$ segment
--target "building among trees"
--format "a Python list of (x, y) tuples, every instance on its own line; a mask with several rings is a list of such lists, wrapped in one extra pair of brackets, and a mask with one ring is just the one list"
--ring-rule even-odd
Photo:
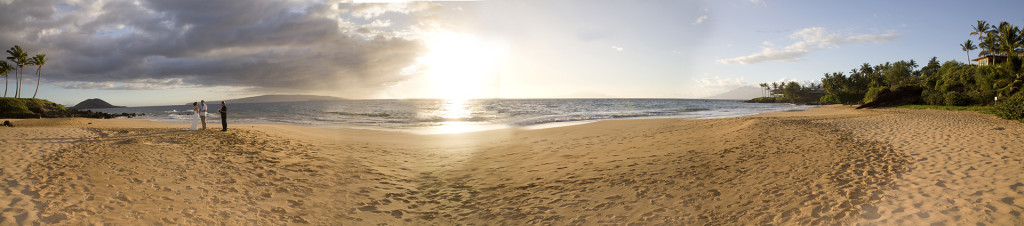
[(988, 55), (974, 59), (970, 60), (976, 62), (980, 66), (993, 65), (1001, 63), (1006, 61), (1007, 57), (1005, 56), (991, 55)]

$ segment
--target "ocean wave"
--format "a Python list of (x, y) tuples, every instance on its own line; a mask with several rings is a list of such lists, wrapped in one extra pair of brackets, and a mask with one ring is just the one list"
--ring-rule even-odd
[(165, 117), (169, 119), (188, 121), (186, 120), (192, 120), (193, 117), (195, 117), (191, 114), (170, 114)]
[[(779, 104), (753, 104), (736, 101), (719, 101), (672, 99), (496, 99), (467, 101), (464, 105), (450, 110), (443, 100), (368, 100), (307, 103), (282, 103), (236, 104), (230, 106), (229, 123), (254, 123), (291, 124), (303, 126), (322, 126), (343, 128), (355, 126), (362, 128), (415, 128), (439, 126), (454, 123), (512, 126), (530, 126), (539, 124), (636, 118), (702, 118), (735, 117), (766, 112), (803, 109), (808, 107)], [(178, 123), (189, 123), (193, 118), (191, 106), (166, 106), (119, 108), (116, 113), (127, 111), (145, 113), (144, 119)], [(219, 121), (218, 113), (211, 113), (207, 120)]]
[(347, 116), (355, 116), (376, 117), (390, 117), (391, 115), (392, 114), (384, 113), (360, 113), (340, 112), (326, 112), (324, 113), (333, 114)]
[(627, 113), (584, 114), (582, 115), (561, 115), (543, 116), (531, 118), (516, 120), (510, 123), (511, 125), (518, 126), (529, 126), (550, 123), (575, 122), (578, 121), (589, 121), (613, 119), (643, 118), (650, 117), (683, 116), (687, 113), (709, 111), (712, 109), (702, 108), (680, 108), (664, 111), (651, 111)]

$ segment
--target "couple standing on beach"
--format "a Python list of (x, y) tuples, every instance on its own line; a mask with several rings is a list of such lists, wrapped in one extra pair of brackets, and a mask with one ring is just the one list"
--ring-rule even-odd
[[(201, 102), (194, 102), (193, 104), (194, 108), (193, 121), (191, 126), (189, 130), (197, 130), (197, 124), (201, 122), (203, 131), (207, 128), (206, 122), (207, 110), (207, 105), (205, 104), (205, 100), (201, 100)], [(220, 113), (221, 117), (223, 131), (227, 131), (226, 114), (227, 111), (225, 101), (221, 101), (221, 108), (218, 112)]]

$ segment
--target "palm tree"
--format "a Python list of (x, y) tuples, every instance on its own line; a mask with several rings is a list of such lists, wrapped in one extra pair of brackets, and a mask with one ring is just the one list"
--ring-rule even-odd
[(959, 46), (961, 46), (963, 51), (967, 52), (968, 59), (967, 63), (970, 64), (970, 58), (969, 51), (977, 49), (977, 46), (973, 44), (972, 40), (969, 39), (964, 42), (964, 43)]
[(5, 51), (12, 56), (7, 57), (7, 59), (15, 63), (17, 67), (16, 76), (16, 81), (17, 79), (15, 98), (20, 98), (21, 82), (21, 76), (24, 66), (28, 63), (28, 59), (27, 54), (20, 46), (16, 45), (9, 50)]
[(997, 54), (995, 49), (997, 45), (998, 41), (997, 42), (998, 37), (996, 36), (994, 31), (989, 31), (987, 36), (985, 36), (983, 41), (978, 44), (980, 51), (978, 56), (982, 56), (991, 55)]
[(996, 36), (996, 53), (1001, 54), (1005, 56), (1016, 56), (1020, 55), (1017, 49), (1023, 47), (1024, 47), (1022, 37), (1020, 34), (1021, 30), (1017, 27), (1012, 25), (1006, 22), (1002, 22), (998, 28), (991, 34)]
[(41, 70), (42, 66), (44, 66), (46, 62), (46, 55), (44, 54), (39, 54), (34, 57), (30, 59), (30, 63), (38, 66), (36, 73), (37, 73), (37, 87), (34, 93), (32, 98), (35, 99), (40, 85), (41, 79)]
[(14, 67), (9, 64), (5, 61), (0, 61), (0, 75), (2, 75), (5, 79), (5, 88), (4, 92), (3, 97), (6, 97), (7, 93), (8, 81), (8, 73), (12, 70), (14, 70)]
[(913, 61), (913, 59), (910, 59), (910, 63), (906, 65), (910, 66), (910, 75), (917, 77), (921, 76), (921, 71), (915, 71), (913, 70), (918, 69), (918, 61)]
[(990, 30), (993, 26), (982, 20), (978, 20), (976, 26), (971, 27), (975, 30), (970, 33), (970, 35), (978, 35), (980, 43), (979, 44), (982, 49), (982, 53), (979, 53), (979, 56), (988, 52), (989, 47), (986, 41), (986, 35), (992, 30)]
[(874, 73), (874, 71), (872, 67), (869, 63), (863, 63), (860, 68), (860, 71), (865, 74), (870, 74)]
[(762, 97), (765, 97), (766, 96), (766, 92), (768, 89), (768, 84), (766, 83), (760, 83), (759, 86), (764, 89), (762, 89)]
[[(1000, 96), (1010, 96), (1017, 92), (1021, 86), (1024, 86), (1024, 78), (1021, 73), (1024, 68), (1018, 67), (1007, 67), (1007, 65), (997, 65), (996, 70), (1008, 75), (1012, 75), (1014, 79), (1004, 86), (998, 89), (997, 91)], [(994, 86), (999, 86), (994, 84)]]

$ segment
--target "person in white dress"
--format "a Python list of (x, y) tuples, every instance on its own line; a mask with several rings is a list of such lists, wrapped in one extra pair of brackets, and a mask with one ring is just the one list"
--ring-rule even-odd
[(189, 129), (190, 130), (197, 130), (197, 127), (200, 119), (199, 118), (199, 112), (198, 103), (195, 103), (194, 101), (193, 105), (194, 109), (193, 108), (192, 123)]

